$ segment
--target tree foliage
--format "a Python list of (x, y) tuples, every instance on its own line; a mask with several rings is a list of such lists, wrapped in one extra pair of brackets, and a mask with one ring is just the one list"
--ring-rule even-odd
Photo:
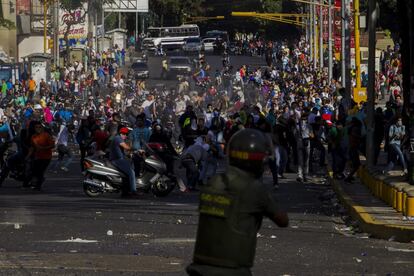
[(179, 25), (183, 23), (187, 18), (197, 16), (205, 16), (208, 9), (207, 0), (149, 0), (150, 9), (156, 16), (155, 25)]
[(2, 18), (0, 18), (0, 28), (5, 28), (9, 30), (14, 29), (15, 27), (14, 21), (13, 23), (12, 21)]
[(15, 27), (15, 25), (13, 21), (9, 20), (4, 18), (3, 15), (2, 5), (0, 3), (0, 28), (4, 28), (9, 29), (7, 30), (14, 29)]

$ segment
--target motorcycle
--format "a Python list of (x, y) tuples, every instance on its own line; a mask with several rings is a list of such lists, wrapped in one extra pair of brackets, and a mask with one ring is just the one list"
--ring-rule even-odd
[[(120, 192), (127, 181), (127, 176), (118, 169), (109, 161), (100, 160), (87, 157), (84, 162), (85, 168), (83, 186), (85, 194), (90, 197), (96, 197), (104, 193), (116, 193)], [(163, 197), (168, 195), (173, 190), (177, 183), (176, 177), (168, 173), (166, 163), (151, 149), (151, 145), (146, 144), (146, 146), (142, 173), (136, 177), (136, 187), (146, 192), (151, 192), (158, 197)]]
[(25, 161), (24, 156), (10, 149), (7, 150), (6, 158), (2, 165), (1, 169), (0, 178), (0, 186), (1, 186), (6, 178), (9, 177), (17, 181), (22, 182), (24, 181), (25, 177)]

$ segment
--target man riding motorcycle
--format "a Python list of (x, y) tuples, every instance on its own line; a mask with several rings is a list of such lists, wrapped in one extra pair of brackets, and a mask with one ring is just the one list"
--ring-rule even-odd
[(136, 186), (136, 182), (135, 173), (129, 161), (125, 159), (125, 150), (130, 151), (131, 147), (124, 141), (128, 138), (129, 128), (123, 127), (119, 130), (119, 134), (114, 137), (110, 145), (109, 150), (109, 159), (112, 164), (118, 169), (124, 173), (128, 178), (129, 182), (128, 186), (124, 185), (122, 195), (122, 197), (137, 197)]

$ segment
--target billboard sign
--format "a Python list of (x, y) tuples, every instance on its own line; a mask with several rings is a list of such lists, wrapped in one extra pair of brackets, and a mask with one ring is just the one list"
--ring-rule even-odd
[(149, 11), (149, 9), (148, 0), (115, 0), (110, 3), (104, 4), (104, 11), (107, 12), (140, 12), (145, 13)]
[(87, 10), (87, 3), (82, 9), (75, 10), (74, 12), (70, 13), (62, 9), (59, 10), (59, 37), (60, 47), (64, 47), (64, 36), (67, 29), (68, 23), (73, 22), (77, 22), (79, 23), (71, 25), (68, 36), (70, 46), (81, 45), (87, 45), (88, 31), (87, 27), (88, 21), (88, 16), (85, 15), (85, 10)]

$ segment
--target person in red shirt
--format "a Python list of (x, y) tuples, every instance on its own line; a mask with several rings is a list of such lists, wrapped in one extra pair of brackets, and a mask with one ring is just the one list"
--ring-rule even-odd
[(105, 151), (107, 142), (109, 137), (109, 133), (105, 130), (105, 126), (103, 122), (98, 121), (98, 124), (99, 128), (94, 131), (92, 139), (96, 144), (96, 149), (97, 153), (99, 151), (103, 152)]
[(32, 186), (34, 190), (40, 190), (43, 183), (45, 179), (44, 175), (49, 165), (52, 158), (52, 150), (55, 146), (55, 142), (52, 136), (47, 132), (45, 130), (43, 126), (40, 122), (35, 122), (34, 125), (35, 134), (31, 137), (31, 146), (27, 155), (26, 159), (33, 159), (32, 172), (26, 180), (23, 186), (27, 186), (30, 181), (35, 177), (36, 181)]

